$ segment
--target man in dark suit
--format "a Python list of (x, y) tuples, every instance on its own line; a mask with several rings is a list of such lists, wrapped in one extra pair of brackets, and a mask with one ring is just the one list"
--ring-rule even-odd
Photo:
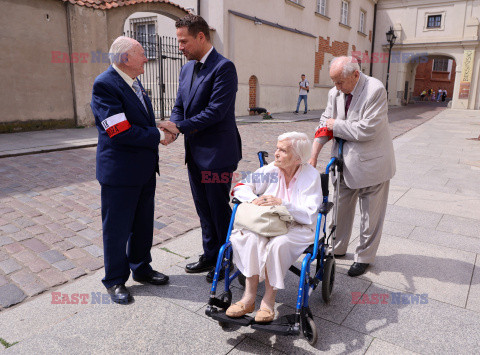
[(214, 267), (220, 247), (225, 241), (231, 214), (229, 203), (229, 195), (231, 184), (231, 177), (241, 159), (241, 140), (236, 124), (234, 110), (238, 81), (234, 64), (216, 51), (210, 41), (209, 26), (202, 17), (190, 14), (176, 22), (177, 34), (179, 48), (190, 61), (182, 68), (179, 79), (179, 88), (170, 121), (162, 122), (162, 127), (176, 134), (183, 133), (185, 138), (185, 156), (193, 198), (201, 224), (204, 253), (197, 262), (186, 265), (186, 273), (196, 273), (208, 271), (207, 281), (212, 282), (214, 274)]
[(150, 250), (152, 245), (154, 213), (154, 197), (156, 182), (155, 172), (159, 173), (158, 160), (158, 143), (167, 144), (173, 140), (173, 136), (156, 127), (152, 105), (137, 76), (144, 72), (143, 66), (147, 61), (143, 48), (137, 41), (127, 37), (119, 37), (113, 42), (110, 51), (112, 65), (95, 79), (93, 88), (91, 105), (98, 131), (97, 162), (96, 176), (101, 186), (101, 191), (105, 276), (102, 281), (114, 302), (126, 304), (133, 299), (125, 285), (132, 269), (133, 279), (139, 282), (161, 285), (168, 282), (168, 277), (152, 269)]

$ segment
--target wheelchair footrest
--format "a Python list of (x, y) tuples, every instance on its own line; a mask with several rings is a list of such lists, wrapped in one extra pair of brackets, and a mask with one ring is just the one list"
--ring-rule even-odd
[(251, 326), (252, 329), (254, 329), (271, 333), (279, 335), (299, 335), (300, 331), (294, 327), (295, 323), (295, 315), (294, 314), (283, 316), (269, 323), (253, 323)]
[(212, 312), (210, 315), (211, 318), (217, 321), (242, 326), (247, 326), (253, 323), (255, 319), (251, 317), (246, 315), (242, 317), (237, 318), (233, 318), (229, 317), (225, 314), (225, 311), (215, 311), (217, 312)]

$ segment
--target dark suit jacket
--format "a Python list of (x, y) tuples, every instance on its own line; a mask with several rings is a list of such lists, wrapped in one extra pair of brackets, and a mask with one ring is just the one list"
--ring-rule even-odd
[(158, 169), (158, 147), (160, 140), (160, 133), (156, 127), (152, 105), (141, 84), (141, 88), (144, 93), (144, 100), (148, 108), (148, 112), (134, 92), (111, 65), (107, 70), (98, 76), (95, 81), (93, 87), (91, 106), (95, 118), (95, 122), (99, 133), (97, 151), (97, 165), (96, 174), (98, 181), (102, 184), (117, 186), (136, 186), (145, 184)]
[(172, 111), (170, 120), (175, 122), (185, 137), (186, 160), (191, 158), (201, 170), (214, 170), (236, 165), (242, 159), (240, 136), (236, 124), (234, 110), (238, 81), (234, 64), (213, 49), (207, 58), (194, 83), (191, 83), (195, 61), (190, 61), (182, 67), (179, 80), (179, 87), (175, 105)]

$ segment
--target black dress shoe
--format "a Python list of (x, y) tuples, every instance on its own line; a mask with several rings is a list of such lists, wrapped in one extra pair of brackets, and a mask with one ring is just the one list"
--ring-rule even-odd
[(337, 258), (341, 258), (346, 256), (346, 254), (334, 254), (334, 257)]
[(137, 277), (133, 276), (133, 280), (143, 283), (148, 283), (154, 285), (163, 285), (169, 282), (169, 277), (157, 271), (153, 270), (149, 273), (149, 274), (143, 277)]
[(190, 263), (186, 265), (185, 270), (187, 273), (199, 273), (207, 271), (211, 271), (215, 266), (216, 265), (216, 261), (211, 261), (206, 258), (205, 255), (201, 255), (198, 261), (193, 263)]
[(348, 272), (348, 275), (352, 277), (358, 276), (363, 274), (366, 270), (369, 265), (368, 263), (362, 263), (354, 262), (350, 268)]
[[(215, 272), (215, 268), (208, 272), (206, 276), (206, 280), (208, 283), (212, 283), (214, 278)], [(219, 275), (218, 280), (218, 281), (223, 280), (225, 277), (225, 269), (223, 268), (222, 267)]]
[[(212, 283), (214, 278), (215, 272), (215, 268), (214, 268), (208, 272), (206, 276), (206, 280), (208, 283)], [(223, 266), (220, 271), (218, 281), (220, 281), (224, 279), (225, 277), (225, 269)], [(234, 268), (234, 266), (232, 262), (230, 264), (230, 272), (232, 272)]]
[(129, 302), (133, 301), (133, 298), (128, 290), (125, 286), (124, 284), (120, 284), (107, 288), (108, 295), (109, 294), (113, 302), (120, 304), (128, 304)]

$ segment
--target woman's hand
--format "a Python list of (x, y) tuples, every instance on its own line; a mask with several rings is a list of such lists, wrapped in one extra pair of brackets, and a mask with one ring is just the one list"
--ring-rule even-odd
[(263, 195), (252, 201), (253, 204), (260, 206), (268, 206), (281, 205), (283, 201), (281, 199), (271, 195)]

